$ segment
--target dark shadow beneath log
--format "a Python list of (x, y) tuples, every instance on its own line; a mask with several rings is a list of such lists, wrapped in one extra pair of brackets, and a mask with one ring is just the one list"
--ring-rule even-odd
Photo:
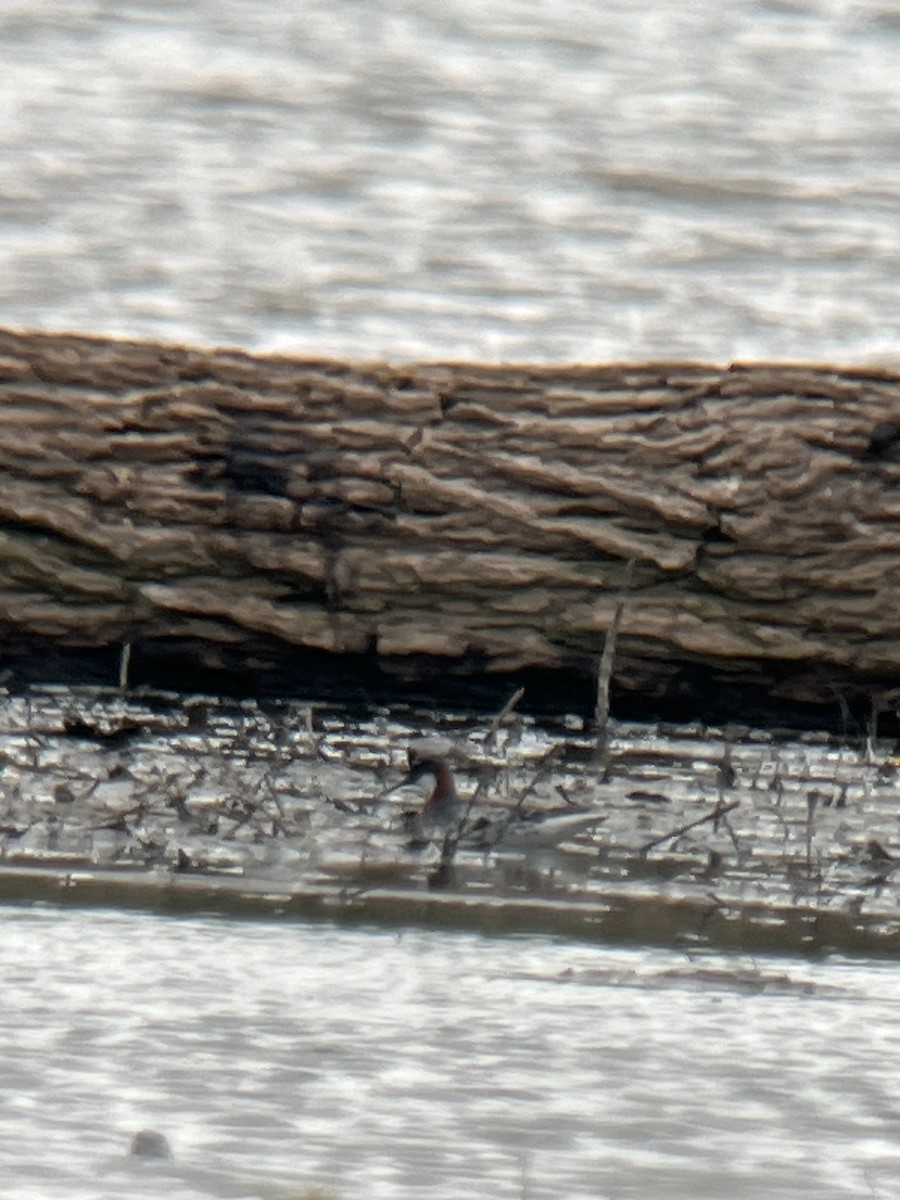
[[(517, 708), (528, 715), (550, 719), (571, 713), (591, 722), (596, 699), (596, 680), (588, 665), (568, 672), (532, 669), (508, 674), (488, 674), (474, 661), (458, 662), (451, 671), (444, 661), (420, 656), (414, 661), (384, 661), (373, 655), (339, 655), (260, 641), (251, 646), (210, 648), (191, 639), (132, 644), (129, 663), (128, 689), (332, 703), (351, 710), (380, 705), (406, 704), (482, 717), (495, 712), (517, 687), (525, 690)], [(821, 679), (821, 704), (772, 699), (778, 691), (779, 671), (771, 666), (764, 675), (717, 679), (711, 686), (708, 668), (701, 664), (673, 663), (668, 680), (647, 679), (643, 687), (611, 687), (611, 712), (620, 720), (791, 730), (824, 729), (848, 739), (862, 739), (871, 726), (871, 696), (849, 680)], [(0, 654), (6, 689), (14, 693), (35, 684), (52, 683), (108, 689), (118, 686), (121, 648), (69, 649), (52, 640), (32, 639)], [(881, 713), (878, 725), (881, 736), (900, 736), (896, 712)], [(782, 668), (785, 689), (789, 691), (794, 673)], [(630, 665), (631, 677), (640, 679), (640, 664)]]

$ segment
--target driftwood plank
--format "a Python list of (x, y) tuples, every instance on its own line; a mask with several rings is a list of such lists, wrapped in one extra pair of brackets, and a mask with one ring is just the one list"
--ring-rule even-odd
[(263, 664), (298, 648), (354, 656), (413, 677), (439, 668), (467, 673), (551, 670), (573, 678), (592, 676), (625, 580), (630, 578), (613, 677), (617, 688), (657, 695), (743, 681), (777, 698), (836, 706), (835, 695), (867, 694), (887, 708), (900, 675), (900, 376), (885, 370), (770, 364), (717, 366), (687, 363), (547, 367), (428, 363), (401, 366), (287, 358), (89, 337), (0, 330), (0, 634), (6, 655), (24, 653), (51, 639), (55, 647), (110, 648), (131, 641), (137, 656), (177, 645), (186, 662), (215, 667), (224, 652)]

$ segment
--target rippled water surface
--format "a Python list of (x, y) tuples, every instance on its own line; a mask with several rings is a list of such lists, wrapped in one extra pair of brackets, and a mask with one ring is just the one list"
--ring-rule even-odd
[(250, 1), (1, 0), (0, 17), (3, 188), (0, 198), (0, 321), (365, 357), (465, 357), (573, 360), (664, 357), (898, 360), (900, 153), (900, 14), (890, 0), (741, 0), (673, 5), (657, 0), (558, 3), (396, 0), (262, 4)]
[[(501, 1198), (733, 1197), (751, 1200), (897, 1196), (900, 1026), (895, 968), (849, 961), (744, 960), (579, 946), (542, 938), (487, 939), (472, 935), (125, 914), (14, 907), (1, 910), (0, 1171), (9, 1200), (232, 1197), (290, 1198), (317, 1184), (358, 1200)], [(140, 1128), (153, 1128), (169, 1138), (174, 1155), (168, 1163), (128, 1157), (129, 1138)]]
[[(341, 1199), (558, 1200), (895, 1198), (900, 1160), (900, 990), (895, 957), (880, 962), (823, 951), (841, 917), (851, 946), (897, 947), (896, 765), (882, 744), (849, 746), (819, 734), (780, 744), (763, 734), (616, 725), (604, 779), (572, 717), (553, 730), (510, 713), (499, 726), (447, 713), (436, 728), (452, 736), (463, 793), (484, 785), (473, 814), (558, 807), (563, 795), (597, 807), (602, 821), (534, 857), (517, 845), (458, 851), (450, 877), (434, 887), (435, 847), (411, 847), (400, 814), (422, 796), (385, 791), (402, 776), (405, 745), (426, 730), (425, 713), (382, 709), (354, 719), (326, 707), (48, 689), (3, 698), (0, 715), (3, 794), (0, 821), (0, 1179), (11, 1200), (152, 1198), (298, 1200), (316, 1186)], [(147, 1128), (167, 1137), (174, 1155), (166, 1162), (129, 1156), (132, 1135)], [(721, 952), (722, 945), (785, 946), (816, 951), (803, 958)], [(302, 898), (323, 898), (328, 920), (297, 919)], [(220, 915), (252, 892), (254, 920)], [(50, 904), (13, 902), (23, 895), (51, 897)]]
[[(900, 13), (888, 0), (697, 3), (496, 0), (332, 2), (0, 0), (0, 324), (122, 333), (361, 357), (829, 359), (896, 362), (900, 299)], [(737, 957), (411, 928), (7, 905), (0, 910), (0, 1191), (8, 1200), (294, 1199), (318, 1185), (344, 1200), (618, 1200), (820, 1200), (900, 1197), (900, 990), (894, 963)], [(338, 721), (285, 731), (260, 713), (237, 736), (234, 721), (158, 730), (147, 719), (125, 750), (63, 739), (59, 704), (36, 737), (32, 713), (16, 697), (3, 707), (3, 854), (11, 875), (28, 863), (152, 872), (167, 885), (179, 867), (221, 873), (221, 886), (255, 869), (286, 890), (299, 878), (427, 894), (428, 861), (406, 854), (392, 805), (373, 801), (400, 776), (414, 723), (388, 720), (350, 742)], [(897, 931), (895, 764), (849, 748), (734, 743), (726, 791), (718, 746), (624, 729), (613, 746), (617, 768), (605, 783), (577, 774), (572, 801), (605, 806), (606, 821), (522, 884), (522, 858), (460, 858), (462, 901), (493, 894), (512, 906), (539, 886), (555, 903), (626, 895), (700, 896), (726, 915), (747, 902), (807, 909), (812, 924), (835, 909)], [(547, 737), (527, 728), (507, 737), (488, 800), (507, 812), (537, 776)], [(130, 1136), (142, 1127), (163, 1132), (174, 1150), (168, 1163), (129, 1158)], [(724, 800), (741, 806), (675, 840), (664, 837)], [(116, 707), (89, 714), (103, 731), (136, 713)], [(467, 729), (460, 734), (481, 765), (497, 755)], [(563, 801), (542, 776), (528, 803)]]

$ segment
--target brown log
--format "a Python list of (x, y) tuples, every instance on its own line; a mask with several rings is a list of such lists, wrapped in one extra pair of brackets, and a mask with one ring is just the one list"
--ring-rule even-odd
[(701, 698), (732, 682), (760, 688), (760, 694), (837, 708), (838, 696), (869, 695), (888, 708), (899, 676), (900, 496), (900, 376), (888, 370), (797, 365), (672, 363), (552, 366), (427, 363), (399, 366), (279, 357), (72, 335), (0, 331), (0, 642), (8, 659), (43, 646), (114, 650), (133, 642), (136, 658), (176, 652), (187, 667), (241, 662), (252, 674), (299, 650), (358, 656), (411, 678), (439, 669), (466, 674), (557, 671), (561, 706), (574, 679), (591, 679), (625, 580), (629, 579), (613, 677), (617, 689), (658, 696), (683, 686)]

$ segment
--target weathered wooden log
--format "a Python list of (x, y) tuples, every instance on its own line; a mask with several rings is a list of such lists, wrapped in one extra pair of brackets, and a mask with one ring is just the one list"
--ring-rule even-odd
[(0, 647), (12, 660), (43, 646), (109, 650), (131, 641), (136, 659), (177, 654), (185, 669), (239, 663), (261, 671), (297, 649), (348, 656), (406, 674), (558, 671), (562, 705), (574, 680), (593, 677), (606, 629), (629, 578), (613, 678), (617, 689), (658, 696), (683, 688), (702, 701), (738, 683), (792, 701), (837, 707), (840, 698), (863, 693), (890, 709), (900, 674), (900, 497), (900, 375), (884, 370), (769, 364), (718, 366), (690, 363), (584, 366), (501, 366), (439, 362), (399, 366), (263, 356), (103, 338), (0, 331)]

